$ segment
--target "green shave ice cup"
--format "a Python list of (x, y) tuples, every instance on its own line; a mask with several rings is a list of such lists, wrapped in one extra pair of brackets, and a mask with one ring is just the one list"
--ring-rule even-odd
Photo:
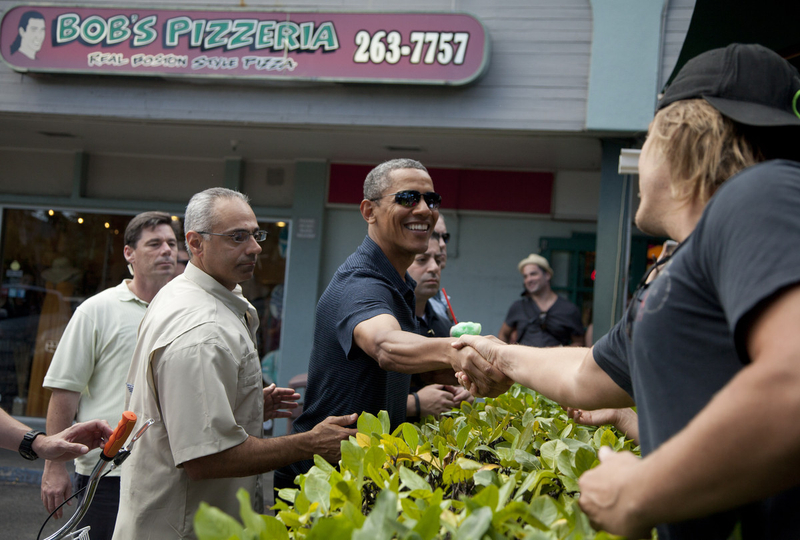
[(480, 335), (482, 328), (480, 323), (468, 322), (462, 322), (453, 326), (450, 331), (451, 337), (459, 337), (463, 335)]

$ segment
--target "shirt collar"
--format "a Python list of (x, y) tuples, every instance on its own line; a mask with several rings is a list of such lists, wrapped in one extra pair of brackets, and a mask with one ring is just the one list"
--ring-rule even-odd
[(233, 291), (229, 290), (208, 274), (196, 266), (189, 262), (182, 276), (196, 284), (204, 290), (219, 300), (234, 313), (241, 317), (245, 317), (246, 313), (251, 312), (252, 319), (257, 327), (258, 319), (255, 309), (243, 295), (241, 286), (237, 284)]
[(121, 301), (134, 301), (139, 303), (145, 306), (149, 306), (149, 303), (136, 296), (130, 288), (129, 285), (132, 281), (131, 279), (124, 279), (117, 287), (119, 290), (119, 297)]
[(416, 282), (406, 271), (405, 276), (405, 281), (402, 279), (386, 255), (374, 241), (367, 235), (362, 245), (365, 254), (380, 273), (388, 278), (391, 282), (405, 298), (410, 291), (412, 296), (411, 298), (413, 306), (413, 294), (416, 287)]

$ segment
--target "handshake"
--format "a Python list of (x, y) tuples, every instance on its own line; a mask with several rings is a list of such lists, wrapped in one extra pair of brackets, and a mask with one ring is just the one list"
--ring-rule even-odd
[(479, 335), (481, 331), (481, 324), (469, 322), (461, 322), (451, 328), (451, 336), (460, 338), (452, 345), (456, 350), (456, 359), (452, 366), (456, 372), (456, 376), (460, 384), (475, 396), (495, 397), (507, 391), (514, 382), (502, 371), (496, 361), (498, 357), (497, 350), (508, 345), (494, 336), (483, 337)]

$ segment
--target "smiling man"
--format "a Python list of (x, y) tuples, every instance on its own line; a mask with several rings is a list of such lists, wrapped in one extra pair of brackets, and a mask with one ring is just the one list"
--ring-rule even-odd
[[(433, 182), (423, 164), (410, 159), (397, 159), (380, 164), (369, 173), (364, 183), (364, 197), (360, 206), (361, 213), (368, 226), (367, 238), (336, 272), (317, 306), (314, 339), (310, 362), (304, 412), (293, 424), (294, 431), (301, 433), (313, 428), (327, 415), (387, 411), (393, 428), (405, 421), (411, 374), (469, 365), (468, 357), (478, 362), (485, 371), (476, 371), (480, 386), (494, 396), (508, 388), (504, 377), (476, 354), (463, 356), (452, 347), (450, 338), (427, 338), (417, 334), (414, 291), (416, 284), (407, 272), (416, 255), (425, 252), (438, 217), (441, 198), (434, 190)], [(275, 472), (275, 488), (292, 487), (295, 476), (306, 472), (314, 462), (307, 460)]]
[(184, 273), (167, 284), (153, 301), (142, 322), (128, 378), (129, 407), (142, 422), (152, 417), (155, 421), (124, 466), (115, 540), (150, 538), (195, 538), (191, 519), (202, 500), (235, 516), (240, 506), (235, 495), (240, 487), (248, 490), (253, 498), (257, 475), (296, 460), (310, 458), (316, 453), (331, 461), (339, 460), (341, 441), (356, 432), (342, 427), (356, 421), (354, 415), (324, 420), (305, 434), (262, 440), (263, 422), (269, 418), (286, 417), (299, 395), (288, 389), (263, 386), (255, 333), (259, 322), (255, 308), (243, 297), (240, 283), (252, 278), (266, 232), (259, 229), (257, 220), (245, 195), (223, 188), (212, 188), (193, 196), (187, 207), (185, 219), (186, 243), (191, 258)]

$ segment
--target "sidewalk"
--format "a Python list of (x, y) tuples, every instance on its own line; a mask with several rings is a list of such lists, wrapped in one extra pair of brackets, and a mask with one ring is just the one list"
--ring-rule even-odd
[[(35, 540), (38, 532), (48, 515), (41, 501), (40, 494), (40, 484), (45, 460), (26, 461), (16, 452), (0, 449), (0, 522), (2, 526), (0, 537), (22, 540)], [(15, 417), (19, 420), (34, 429), (45, 430), (45, 422), (43, 418)], [(42, 538), (54, 532), (65, 522), (63, 518), (57, 521), (50, 520), (43, 533)], [(72, 515), (74, 505), (65, 511), (66, 516)], [(73, 466), (69, 462), (68, 469), (72, 472)]]

